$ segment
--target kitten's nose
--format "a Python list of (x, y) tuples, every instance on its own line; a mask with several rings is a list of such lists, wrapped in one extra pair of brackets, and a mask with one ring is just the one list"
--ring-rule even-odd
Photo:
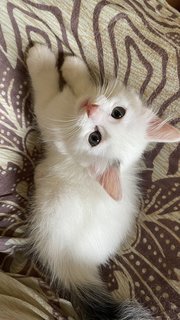
[(98, 105), (94, 104), (87, 104), (85, 107), (88, 117), (90, 117), (96, 112)]

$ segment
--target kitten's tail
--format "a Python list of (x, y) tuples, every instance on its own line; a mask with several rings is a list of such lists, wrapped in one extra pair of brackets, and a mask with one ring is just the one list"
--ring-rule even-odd
[(71, 301), (76, 305), (78, 305), (83, 320), (154, 320), (149, 312), (136, 302), (129, 301), (120, 303), (113, 299), (112, 295), (102, 286), (94, 285), (86, 286), (88, 285), (76, 288), (73, 292), (74, 301)]

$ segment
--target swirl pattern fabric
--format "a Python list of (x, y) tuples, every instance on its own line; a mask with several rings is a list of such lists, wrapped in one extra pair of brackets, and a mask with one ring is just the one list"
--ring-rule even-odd
[[(24, 232), (28, 216), (27, 206), (29, 192), (33, 183), (33, 172), (37, 161), (41, 155), (39, 136), (33, 125), (33, 106), (24, 53), (30, 41), (46, 43), (56, 52), (72, 52), (85, 60), (90, 67), (95, 66), (102, 76), (108, 78), (117, 77), (126, 84), (135, 88), (142, 96), (145, 102), (152, 105), (163, 119), (170, 117), (172, 125), (179, 126), (180, 108), (180, 15), (163, 0), (93, 0), (89, 1), (81, 0), (67, 1), (47, 0), (1, 0), (0, 21), (0, 217), (0, 314), (2, 319), (65, 319), (74, 314), (71, 306), (52, 290), (38, 268), (23, 253), (16, 250), (18, 244), (24, 244)], [(150, 309), (157, 320), (175, 320), (180, 318), (180, 306), (178, 297), (180, 272), (178, 268), (180, 230), (178, 220), (180, 209), (180, 175), (178, 169), (180, 150), (177, 144), (157, 144), (150, 147), (145, 154), (141, 164), (142, 172), (142, 196), (140, 200), (140, 211), (135, 230), (121, 251), (108, 265), (102, 268), (103, 277), (107, 282), (108, 288), (119, 298), (135, 298)]]

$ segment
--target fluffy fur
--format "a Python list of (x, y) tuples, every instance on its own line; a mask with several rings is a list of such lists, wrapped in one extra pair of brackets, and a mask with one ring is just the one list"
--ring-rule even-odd
[[(34, 210), (30, 225), (30, 241), (34, 253), (45, 267), (50, 270), (52, 278), (73, 292), (83, 312), (83, 319), (133, 320), (151, 319), (151, 315), (136, 304), (123, 303), (118, 305), (106, 291), (99, 278), (98, 271), (98, 266), (105, 263), (116, 251), (130, 231), (136, 217), (138, 192), (137, 183), (136, 164), (144, 151), (149, 141), (178, 141), (180, 137), (179, 132), (174, 128), (158, 119), (151, 110), (144, 107), (138, 95), (133, 91), (125, 88), (116, 83), (111, 83), (106, 87), (98, 87), (94, 84), (84, 63), (76, 57), (66, 57), (61, 69), (63, 77), (67, 83), (61, 92), (58, 85), (59, 79), (55, 55), (45, 46), (37, 44), (28, 51), (27, 64), (32, 83), (35, 103), (34, 110), (43, 139), (46, 144), (46, 153), (45, 157), (36, 168), (35, 177), (35, 187)], [(97, 127), (103, 140), (93, 148), (88, 141), (88, 137)], [(124, 118), (118, 120), (110, 116), (114, 106), (123, 106), (126, 111)], [(97, 108), (93, 109), (94, 104)]]

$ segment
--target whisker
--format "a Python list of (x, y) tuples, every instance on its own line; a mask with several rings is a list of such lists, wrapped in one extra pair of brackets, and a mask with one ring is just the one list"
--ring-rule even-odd
[(53, 132), (60, 131), (60, 130), (64, 130), (76, 127), (76, 124), (68, 124), (70, 125), (66, 124), (63, 124), (63, 127), (52, 127), (42, 126), (42, 128), (47, 129)]
[(58, 122), (62, 123), (67, 122), (73, 122), (77, 121), (77, 118), (71, 118), (67, 120), (65, 119), (55, 119), (49, 118), (50, 121), (56, 122), (60, 123)]
[(109, 89), (108, 95), (107, 93), (107, 98), (109, 98), (113, 92), (116, 87), (118, 82), (118, 78), (116, 78), (115, 81), (113, 81), (109, 82), (108, 88), (107, 92)]
[[(77, 133), (79, 132), (80, 128), (76, 128), (76, 129), (69, 131), (59, 130), (59, 136), (63, 136), (62, 137), (67, 139), (72, 137), (73, 136)], [(45, 143), (49, 143), (47, 142), (53, 143), (54, 141), (53, 137), (52, 139), (48, 139), (48, 140), (44, 138), (45, 139), (43, 139)]]

